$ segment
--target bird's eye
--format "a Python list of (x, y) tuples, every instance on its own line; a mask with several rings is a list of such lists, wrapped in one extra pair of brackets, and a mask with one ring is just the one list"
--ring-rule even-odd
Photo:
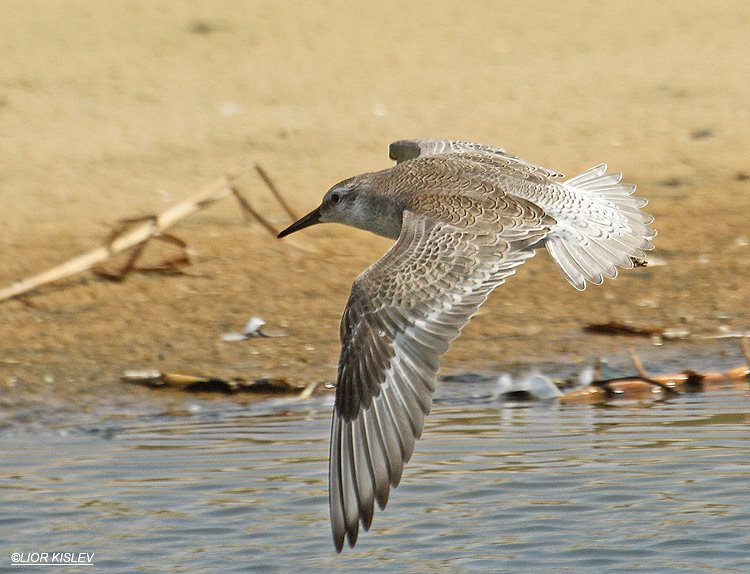
[(335, 205), (336, 204), (340, 202), (341, 196), (337, 193), (333, 193), (330, 198), (330, 202)]

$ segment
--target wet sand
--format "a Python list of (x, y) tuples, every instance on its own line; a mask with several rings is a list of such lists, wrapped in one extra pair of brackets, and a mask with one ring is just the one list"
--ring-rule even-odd
[[(175, 4), (7, 2), (0, 23), (0, 204), (0, 283), (4, 286), (99, 245), (117, 219), (158, 212), (239, 165), (257, 161), (269, 172), (300, 214), (313, 208), (330, 185), (353, 174), (388, 167), (387, 144), (393, 140), (414, 137), (458, 138), (490, 143), (571, 176), (604, 160), (638, 186), (659, 231), (652, 267), (622, 273), (618, 279), (580, 293), (569, 286), (542, 251), (492, 296), (443, 360), (443, 372), (489, 371), (537, 361), (581, 362), (601, 354), (622, 356), (629, 340), (584, 334), (586, 322), (617, 321), (686, 329), (696, 334), (748, 328), (750, 175), (750, 34), (750, 7), (745, 2), (699, 3), (453, 3), (229, 3), (187, 2)], [(273, 239), (257, 224), (247, 225), (233, 202), (227, 200), (179, 224), (174, 231), (194, 249), (194, 263), (184, 276), (136, 274), (117, 284), (87, 274), (40, 291), (27, 300), (0, 303), (0, 395), (7, 406), (63, 398), (83, 404), (150, 397), (149, 391), (123, 386), (118, 379), (125, 369), (148, 368), (250, 378), (277, 376), (300, 381), (333, 382), (338, 351), (338, 321), (354, 277), (386, 250), (391, 242), (336, 225), (307, 230), (298, 240), (317, 251), (309, 254)], [(238, 330), (251, 315), (263, 316), (271, 329), (288, 331), (290, 337), (229, 344), (219, 340), (222, 332)], [(289, 221), (259, 180), (249, 175), (240, 182), (243, 193), (280, 229)]]

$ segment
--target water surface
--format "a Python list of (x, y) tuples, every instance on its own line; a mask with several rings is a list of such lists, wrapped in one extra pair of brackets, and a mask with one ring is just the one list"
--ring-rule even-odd
[(0, 452), (0, 569), (22, 570), (11, 565), (11, 552), (50, 551), (95, 552), (94, 567), (55, 567), (54, 572), (325, 572), (334, 571), (425, 572), (686, 572), (750, 573), (750, 399), (746, 388), (691, 395), (647, 403), (613, 403), (605, 407), (505, 404), (492, 397), (492, 383), (479, 380), (472, 383), (443, 383), (415, 454), (385, 512), (377, 512), (370, 533), (362, 533), (356, 548), (337, 555), (333, 552), (327, 516), (327, 451), (331, 397), (302, 402), (278, 400), (248, 407), (186, 398), (192, 414), (180, 416), (145, 413), (75, 422), (75, 418), (4, 427)]

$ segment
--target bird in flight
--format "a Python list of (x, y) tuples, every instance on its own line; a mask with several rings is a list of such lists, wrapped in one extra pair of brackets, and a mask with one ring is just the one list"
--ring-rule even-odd
[(402, 140), (390, 144), (389, 155), (397, 164), (381, 171), (358, 175), (334, 185), (324, 196), (321, 205), (280, 233), (279, 238), (321, 222), (341, 223), (397, 240), (390, 250), (355, 279), (340, 325), (341, 345), (330, 444), (329, 475), (330, 516), (335, 549), (340, 553), (346, 539), (352, 548), (357, 540), (360, 522), (366, 531), (371, 527), (375, 503), (384, 510), (391, 488), (397, 486), (430, 410), (440, 357), (490, 294), (543, 245), (575, 288), (583, 291), (587, 283), (599, 284), (617, 275), (617, 267), (630, 268), (650, 250), (655, 232), (647, 226), (654, 220), (640, 209), (648, 202), (633, 195), (636, 186), (623, 183), (621, 173), (608, 173), (604, 163), (566, 181), (555, 171), (532, 164), (501, 149), (475, 143), (444, 140)]

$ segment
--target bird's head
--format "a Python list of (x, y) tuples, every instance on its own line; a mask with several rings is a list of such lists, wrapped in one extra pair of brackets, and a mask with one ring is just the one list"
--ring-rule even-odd
[(337, 222), (346, 223), (348, 219), (347, 215), (352, 212), (359, 185), (357, 178), (350, 178), (335, 185), (325, 194), (320, 205), (315, 209), (279, 233), (277, 238), (282, 238), (295, 232), (319, 223)]

